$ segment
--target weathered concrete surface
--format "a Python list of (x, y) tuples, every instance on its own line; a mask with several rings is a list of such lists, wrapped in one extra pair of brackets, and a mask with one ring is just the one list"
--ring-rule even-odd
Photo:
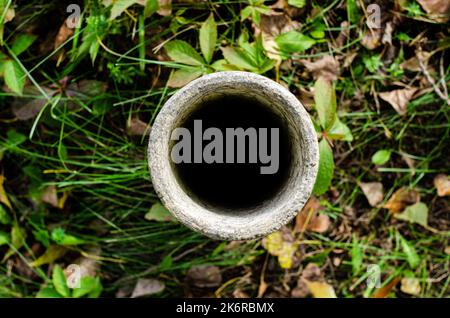
[[(310, 196), (317, 175), (319, 154), (316, 133), (308, 114), (296, 97), (278, 83), (262, 76), (246, 72), (231, 71), (216, 73), (204, 76), (190, 83), (173, 95), (163, 106), (154, 123), (151, 130), (148, 151), (148, 162), (154, 188), (166, 208), (181, 222), (190, 228), (212, 238), (228, 240), (249, 240), (267, 235), (277, 230), (294, 218)], [(171, 167), (170, 150), (170, 137), (172, 132), (202, 99), (212, 95), (226, 94), (231, 92), (240, 93), (269, 102), (274, 111), (284, 118), (287, 123), (294, 149), (289, 179), (277, 197), (269, 202), (242, 211), (223, 211), (215, 207), (208, 207), (196, 201), (180, 187)]]

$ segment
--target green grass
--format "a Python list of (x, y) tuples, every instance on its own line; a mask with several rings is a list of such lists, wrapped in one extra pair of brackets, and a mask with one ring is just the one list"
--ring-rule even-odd
[[(172, 16), (165, 17), (155, 14), (141, 22), (143, 7), (137, 4), (112, 22), (102, 21), (88, 26), (89, 17), (107, 15), (109, 11), (97, 1), (89, 0), (83, 4), (82, 26), (56, 50), (46, 50), (45, 46), (53, 48), (53, 39), (65, 17), (66, 2), (17, 1), (15, 19), (5, 25), (3, 52), (23, 66), (30, 87), (36, 88), (20, 97), (4, 88), (0, 99), (0, 170), (6, 178), (4, 187), (13, 208), (3, 205), (13, 221), (27, 232), (26, 240), (7, 261), (0, 263), (0, 297), (34, 297), (43, 285), (50, 283), (53, 264), (68, 265), (95, 246), (101, 249), (100, 272), (104, 297), (112, 297), (121, 288), (134, 285), (137, 278), (158, 278), (166, 284), (166, 290), (155, 297), (184, 296), (186, 271), (194, 265), (207, 264), (219, 266), (223, 275), (222, 285), (217, 296), (231, 296), (237, 288), (251, 296), (257, 296), (262, 270), (270, 292), (280, 296), (288, 296), (304, 266), (312, 261), (318, 264), (339, 297), (370, 297), (374, 291), (366, 287), (366, 269), (369, 264), (379, 264), (384, 285), (394, 278), (412, 275), (420, 280), (422, 297), (449, 297), (449, 255), (443, 251), (449, 244), (449, 199), (436, 196), (432, 178), (439, 173), (450, 174), (450, 108), (431, 90), (409, 103), (407, 116), (400, 116), (387, 104), (381, 101), (379, 109), (371, 91), (381, 92), (393, 87), (393, 82), (403, 80), (407, 83), (415, 81), (414, 74), (371, 73), (364, 68), (363, 55), (369, 54), (381, 55), (381, 50), (369, 51), (361, 46), (359, 30), (365, 27), (358, 19), (349, 26), (352, 36), (339, 48), (329, 45), (329, 39), (336, 38), (342, 28), (339, 23), (346, 19), (346, 1), (313, 1), (296, 19), (302, 22), (302, 32), (309, 33), (318, 21), (325, 25), (325, 38), (306, 51), (292, 54), (288, 65), (268, 70), (264, 75), (282, 82), (293, 92), (313, 86), (313, 80), (303, 74), (304, 68), (297, 60), (358, 52), (354, 62), (340, 76), (336, 84), (339, 118), (352, 130), (353, 142), (333, 141), (333, 153), (336, 166), (331, 190), (320, 197), (333, 226), (324, 234), (305, 232), (298, 248), (299, 262), (290, 270), (281, 269), (275, 257), (268, 256), (259, 240), (232, 244), (210, 240), (177, 223), (147, 221), (144, 216), (158, 199), (152, 187), (146, 159), (147, 136), (131, 136), (127, 134), (127, 120), (136, 117), (150, 126), (162, 105), (177, 90), (166, 85), (171, 70), (186, 67), (163, 56), (163, 44), (174, 39), (184, 40), (199, 51), (198, 29), (212, 11), (220, 31), (213, 60), (222, 59), (219, 45), (237, 44), (241, 33), (253, 33), (250, 21), (241, 21), (240, 13), (247, 3), (240, 1), (215, 1), (174, 4)], [(416, 188), (429, 209), (429, 224), (436, 232), (392, 218), (386, 209), (369, 207), (357, 181), (381, 181), (385, 188), (384, 202), (401, 186)], [(90, 243), (70, 247), (66, 255), (51, 264), (31, 269), (25, 264), (41, 256), (54, 228), (63, 228), (66, 232)], [(414, 15), (401, 30), (413, 38), (425, 29), (429, 29), (428, 52), (438, 46), (437, 29), (448, 38), (447, 25), (417, 22)], [(85, 92), (89, 97), (67, 98), (66, 80), (71, 84), (86, 80), (96, 80), (107, 85), (107, 89), (93, 95), (90, 86)], [(17, 120), (11, 110), (12, 105), (38, 99), (46, 103), (40, 114), (27, 121)], [(21, 56), (11, 54), (10, 46), (16, 35), (30, 32), (29, 26), (40, 38)], [(59, 199), (67, 192), (68, 198), (62, 210), (40, 201), (43, 188), (54, 184)], [(411, 267), (396, 233), (400, 233), (414, 248), (421, 260), (416, 268)], [(370, 157), (379, 149), (391, 149), (391, 160), (383, 167), (374, 167)], [(94, 63), (88, 51), (82, 51), (86, 31), (97, 32), (93, 42), (98, 51)], [(362, 259), (359, 270), (353, 271), (355, 243)], [(400, 153), (408, 153), (415, 161), (414, 171), (404, 163)], [(430, 61), (438, 70), (440, 58), (449, 57), (445, 48)], [(450, 82), (450, 71), (447, 60), (444, 69), (446, 85)], [(403, 43), (393, 41), (411, 56), (413, 50)], [(66, 59), (57, 67), (55, 59), (64, 50)], [(12, 224), (0, 224), (0, 231), (10, 233)], [(405, 297), (397, 285), (390, 296)], [(8, 130), (21, 134), (17, 143), (8, 134)], [(7, 252), (9, 245), (0, 247), (0, 259)], [(313, 5), (319, 13), (313, 18), (309, 14)]]

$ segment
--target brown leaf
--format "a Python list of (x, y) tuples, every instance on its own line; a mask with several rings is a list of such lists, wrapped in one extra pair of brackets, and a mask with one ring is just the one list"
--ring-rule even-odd
[(322, 208), (319, 200), (315, 197), (311, 197), (306, 204), (300, 213), (296, 216), (296, 224), (293, 232), (301, 232), (305, 230), (321, 233), (323, 233), (327, 231), (331, 223), (329, 217), (326, 215), (318, 213)]
[(426, 11), (430, 18), (438, 22), (447, 22), (450, 18), (450, 1), (446, 0), (417, 0), (424, 10), (425, 11)]
[(400, 278), (396, 277), (393, 280), (383, 287), (382, 287), (378, 289), (372, 294), (372, 298), (384, 298), (388, 296), (391, 291), (397, 284), (400, 280)]
[(159, 9), (157, 12), (159, 15), (164, 16), (170, 16), (172, 13), (172, 0), (158, 0), (159, 4)]
[(370, 50), (373, 50), (377, 48), (381, 43), (380, 39), (382, 34), (382, 30), (380, 29), (367, 29), (361, 41), (361, 44), (365, 47)]
[(340, 72), (340, 66), (338, 61), (332, 56), (327, 55), (319, 59), (314, 62), (312, 62), (305, 60), (301, 60), (301, 61), (308, 71), (311, 72), (315, 80), (316, 78), (322, 77), (330, 81), (338, 80), (337, 79)]
[(384, 208), (388, 209), (391, 213), (398, 213), (404, 210), (406, 206), (414, 204), (420, 200), (420, 194), (414, 189), (409, 189), (405, 187), (402, 187), (395, 192), (384, 206)]
[(423, 62), (426, 65), (428, 62), (429, 57), (430, 58), (431, 54), (430, 52), (422, 51), (416, 51), (416, 56), (414, 56), (406, 60), (400, 64), (400, 68), (413, 72), (417, 72), (421, 71), (420, 63), (419, 60)]
[[(28, 98), (16, 98), (12, 103), (11, 110), (18, 120), (24, 121), (35, 118), (48, 101), (47, 100), (34, 85), (28, 85), (24, 87), (24, 94)], [(48, 96), (52, 96), (57, 91), (54, 89), (52, 89), (45, 86), (40, 86), (43, 90)]]
[(133, 117), (127, 121), (127, 128), (126, 130), (128, 135), (137, 135), (141, 136), (145, 134), (146, 134), (147, 128), (148, 127), (146, 123), (142, 121), (138, 118), (137, 117)]
[(407, 88), (394, 90), (389, 92), (383, 92), (379, 93), (380, 97), (387, 102), (396, 110), (398, 114), (403, 115), (407, 114), (407, 103), (411, 100), (418, 89), (413, 87), (411, 88)]
[(165, 289), (165, 284), (160, 281), (156, 279), (146, 279), (140, 278), (137, 282), (135, 287), (132, 293), (131, 298), (135, 298), (144, 296), (148, 296), (161, 292)]
[(190, 268), (187, 273), (186, 280), (190, 285), (201, 288), (209, 288), (216, 287), (220, 285), (222, 281), (222, 276), (220, 270), (217, 266), (207, 265), (198, 265)]
[(443, 174), (438, 174), (440, 175), (435, 176), (434, 181), (434, 186), (436, 187), (438, 196), (449, 196), (450, 194), (450, 177)]
[(47, 203), (56, 208), (58, 208), (58, 199), (56, 189), (57, 188), (53, 185), (46, 187), (44, 191), (42, 192), (41, 196), (41, 200), (46, 203)]
[(60, 46), (71, 37), (74, 33), (74, 28), (71, 28), (69, 27), (67, 21), (68, 23), (69, 18), (65, 21), (64, 21), (59, 30), (58, 33), (55, 38), (54, 43), (54, 49), (56, 49)]
[(360, 182), (359, 185), (361, 188), (369, 203), (372, 207), (376, 207), (383, 199), (384, 197), (384, 193), (383, 184), (380, 182), (370, 182), (368, 183)]

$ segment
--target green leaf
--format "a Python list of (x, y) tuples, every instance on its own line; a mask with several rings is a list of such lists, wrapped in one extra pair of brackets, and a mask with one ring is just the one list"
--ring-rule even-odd
[(10, 242), (10, 237), (8, 233), (1, 231), (0, 232), (0, 246), (7, 244), (11, 243)]
[(129, 7), (137, 2), (137, 0), (114, 0), (113, 3), (111, 10), (110, 20), (113, 20), (119, 16)]
[(351, 253), (352, 259), (352, 266), (353, 274), (356, 275), (360, 270), (362, 266), (363, 260), (363, 250), (357, 239), (355, 235), (353, 235), (353, 240)]
[(348, 126), (343, 123), (336, 116), (336, 118), (333, 125), (328, 132), (328, 137), (332, 139), (346, 141), (350, 142), (353, 141), (353, 136)]
[(9, 224), (11, 223), (11, 219), (5, 208), (0, 203), (0, 224), (5, 224), (3, 225)]
[(403, 252), (406, 254), (407, 260), (411, 268), (416, 268), (420, 263), (420, 258), (419, 256), (412, 245), (404, 238), (397, 232), (398, 234)]
[(15, 38), (12, 44), (11, 50), (16, 56), (19, 55), (27, 50), (36, 39), (37, 37), (33, 35), (23, 34), (21, 34)]
[(11, 150), (15, 148), (19, 145), (26, 141), (27, 137), (13, 129), (9, 129), (7, 132), (6, 149)]
[(201, 68), (191, 67), (187, 67), (185, 68), (179, 69), (173, 72), (168, 81), (167, 84), (170, 87), (182, 87), (190, 82), (195, 79), (199, 77), (203, 74), (203, 70)]
[(62, 298), (62, 297), (54, 288), (48, 287), (44, 287), (46, 288), (43, 288), (37, 293), (35, 297), (38, 298)]
[(306, 4), (306, 0), (288, 0), (288, 4), (291, 6), (293, 6), (299, 8), (303, 8)]
[(188, 43), (184, 41), (180, 40), (174, 40), (169, 42), (164, 46), (169, 56), (173, 61), (184, 64), (196, 66), (200, 66), (204, 64), (204, 62), (202, 58), (194, 48)]
[(153, 204), (149, 212), (145, 214), (145, 219), (151, 221), (175, 221), (174, 217), (172, 215), (160, 202)]
[(211, 13), (207, 20), (202, 24), (199, 37), (201, 50), (206, 62), (209, 64), (211, 62), (213, 55), (217, 39), (217, 27), (214, 18), (213, 14)]
[(12, 228), (11, 229), (11, 235), (10, 233), (11, 240), (10, 242), (12, 246), (4, 256), (3, 261), (7, 260), (11, 255), (15, 254), (17, 250), (18, 250), (24, 245), (26, 237), (26, 231), (19, 226), (18, 224), (14, 224)]
[(145, 18), (149, 17), (153, 14), (159, 10), (159, 4), (158, 0), (147, 0), (144, 11), (144, 16)]
[(7, 60), (4, 64), (4, 77), (5, 83), (11, 91), (19, 95), (22, 95), (23, 89), (25, 82), (25, 74), (22, 68), (16, 61), (12, 60)]
[(303, 52), (307, 50), (313, 46), (316, 42), (315, 40), (297, 31), (294, 30), (278, 35), (275, 40), (278, 45), (279, 49), (287, 53), (292, 53)]
[(320, 156), (319, 161), (319, 165), (317, 178), (312, 192), (316, 195), (321, 195), (327, 191), (331, 183), (333, 177), (334, 169), (334, 162), (332, 150), (325, 139), (322, 139), (319, 145), (319, 154)]
[(416, 223), (426, 227), (428, 226), (428, 207), (422, 202), (418, 202), (414, 204), (407, 207), (403, 212), (398, 214), (394, 214), (395, 217), (399, 219), (407, 221), (412, 223)]
[(336, 119), (336, 99), (334, 87), (330, 81), (320, 76), (316, 81), (314, 87), (314, 94), (315, 106), (319, 117), (319, 121), (323, 129), (327, 131), (332, 127)]
[(243, 10), (242, 9), (240, 14), (241, 16), (241, 21), (243, 21), (247, 19), (252, 15), (253, 9), (251, 6), (249, 6), (245, 7)]
[(235, 67), (236, 66), (230, 64), (224, 59), (220, 59), (211, 64), (211, 66), (214, 70), (219, 71), (226, 71), (239, 70), (239, 68)]
[(377, 165), (382, 165), (388, 162), (390, 158), (391, 154), (391, 152), (392, 151), (383, 149), (384, 150), (378, 150), (372, 157), (372, 163), (376, 164)]
[(224, 56), (227, 61), (231, 64), (241, 69), (255, 71), (255, 73), (258, 69), (257, 66), (253, 64), (250, 58), (242, 51), (236, 48), (228, 47), (222, 47), (221, 49)]
[(58, 293), (64, 297), (69, 297), (70, 295), (70, 291), (68, 286), (67, 285), (66, 277), (65, 276), (63, 270), (59, 265), (55, 265), (53, 269), (52, 275), (52, 279), (53, 285), (55, 289)]
[(99, 296), (102, 290), (102, 286), (99, 278), (97, 277), (95, 278), (90, 276), (86, 276), (81, 278), (79, 288), (74, 289), (72, 295), (75, 298), (79, 298), (84, 296), (87, 295), (91, 298), (95, 298)]
[(56, 228), (52, 230), (51, 235), (51, 239), (55, 242), (60, 245), (67, 245), (67, 246), (84, 244), (87, 242), (86, 241), (82, 239), (72, 235), (66, 234), (64, 229), (60, 228)]
[(347, 0), (347, 10), (348, 20), (349, 20), (351, 24), (357, 24), (359, 20), (360, 14), (359, 10), (356, 3), (358, 1), (356, 0)]

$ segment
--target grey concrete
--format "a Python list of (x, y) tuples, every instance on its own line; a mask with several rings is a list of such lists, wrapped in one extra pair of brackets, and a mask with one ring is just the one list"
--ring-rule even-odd
[[(212, 238), (227, 240), (247, 240), (265, 236), (279, 229), (293, 219), (309, 198), (317, 175), (319, 154), (316, 133), (308, 114), (296, 97), (279, 84), (265, 77), (247, 72), (230, 71), (210, 74), (193, 81), (181, 89), (168, 100), (160, 111), (151, 129), (148, 151), (148, 161), (154, 189), (167, 209), (181, 222), (190, 228)], [(231, 93), (239, 93), (269, 102), (274, 111), (285, 118), (287, 123), (293, 148), (293, 164), (286, 184), (277, 196), (272, 200), (246, 210), (234, 211), (226, 211), (197, 202), (189, 193), (185, 193), (178, 183), (171, 168), (170, 147), (170, 137), (173, 129), (179, 126), (196, 105), (207, 96)]]

